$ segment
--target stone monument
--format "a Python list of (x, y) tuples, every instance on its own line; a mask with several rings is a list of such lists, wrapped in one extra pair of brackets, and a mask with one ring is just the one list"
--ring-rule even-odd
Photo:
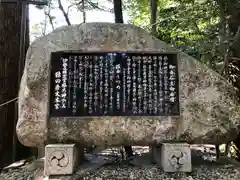
[[(17, 134), (20, 142), (26, 146), (35, 147), (40, 147), (48, 144), (61, 143), (65, 144), (74, 143), (84, 146), (98, 145), (96, 146), (147, 145), (159, 144), (165, 142), (175, 142), (219, 144), (234, 139), (239, 131), (240, 117), (239, 106), (236, 101), (234, 88), (224, 78), (195, 59), (175, 49), (150, 35), (142, 29), (133, 25), (102, 23), (88, 23), (78, 25), (62, 27), (45, 36), (38, 39), (32, 43), (27, 53), (25, 70), (22, 78), (19, 96), (19, 119), (17, 125)], [(163, 153), (169, 149), (173, 148), (167, 144), (163, 145)], [(189, 154), (186, 145), (182, 148)]]

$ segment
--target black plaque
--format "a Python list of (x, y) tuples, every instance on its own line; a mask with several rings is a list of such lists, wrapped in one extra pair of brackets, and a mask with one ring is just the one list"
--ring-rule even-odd
[(132, 53), (110, 52), (97, 52), (85, 53), (63, 52), (52, 52), (50, 72), (51, 70), (50, 87), (50, 117), (57, 117), (90, 116), (176, 116), (180, 115), (179, 100), (179, 82), (177, 60), (177, 54), (161, 53)]

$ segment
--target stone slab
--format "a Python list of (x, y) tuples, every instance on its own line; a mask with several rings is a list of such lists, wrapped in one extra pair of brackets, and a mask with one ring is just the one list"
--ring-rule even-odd
[(234, 88), (224, 78), (195, 59), (179, 51), (180, 104), (181, 106), (181, 115), (177, 117), (114, 117), (50, 118), (48, 112), (49, 88), (48, 83), (50, 58), (51, 52), (60, 51), (102, 51), (169, 52), (176, 52), (178, 50), (151, 36), (144, 30), (133, 25), (125, 24), (97, 23), (83, 24), (63, 27), (55, 30), (51, 33), (38, 39), (32, 43), (28, 50), (26, 60), (26, 64), (22, 78), (19, 94), (19, 117), (16, 129), (20, 142), (26, 146), (39, 147), (46, 145), (48, 142), (55, 143), (77, 143), (89, 146), (93, 144), (99, 146), (118, 146), (124, 144), (140, 145), (147, 146), (151, 144), (171, 141), (178, 142), (219, 144), (233, 140), (239, 132), (240, 128), (240, 109), (236, 99)]

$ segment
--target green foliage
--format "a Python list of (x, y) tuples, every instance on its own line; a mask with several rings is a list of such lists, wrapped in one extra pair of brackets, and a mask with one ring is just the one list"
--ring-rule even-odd
[[(134, 0), (132, 1), (126, 0), (122, 2), (124, 2), (124, 6), (126, 10), (127, 8), (128, 13), (131, 18), (131, 23), (136, 24), (142, 27), (149, 25), (150, 21), (150, 17), (149, 8), (150, 4), (148, 3), (151, 1), (147, 0)], [(158, 1), (158, 8), (164, 6), (170, 2), (172, 1), (166, 0), (160, 0), (162, 1)]]
[[(218, 6), (215, 1), (211, 0), (159, 0), (158, 3), (157, 22), (157, 26), (158, 38), (170, 44), (207, 64), (212, 67), (214, 67), (214, 64), (221, 60), (218, 47), (220, 46), (218, 30), (219, 32), (219, 13)], [(127, 10), (131, 13), (129, 13), (133, 23), (141, 26), (146, 29), (150, 29), (151, 25), (149, 25), (149, 9), (148, 0), (135, 0), (133, 1), (127, 1)]]

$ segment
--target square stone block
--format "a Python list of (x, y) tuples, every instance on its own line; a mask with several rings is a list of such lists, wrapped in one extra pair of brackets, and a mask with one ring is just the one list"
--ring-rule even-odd
[(191, 149), (189, 144), (185, 143), (163, 143), (161, 147), (161, 158), (160, 156), (161, 165), (164, 171), (167, 172), (190, 172), (192, 171), (191, 156)]
[(75, 145), (76, 144), (50, 144), (45, 147), (45, 157), (44, 168), (44, 172), (46, 176), (55, 175), (66, 175), (73, 174), (74, 172), (74, 170), (77, 165), (77, 149)]

